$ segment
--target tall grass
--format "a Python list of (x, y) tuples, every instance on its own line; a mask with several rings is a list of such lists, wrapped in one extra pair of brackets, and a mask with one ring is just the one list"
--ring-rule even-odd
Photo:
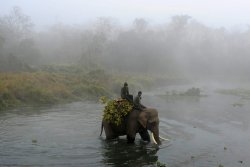
[(125, 81), (129, 83), (130, 93), (136, 94), (140, 90), (144, 90), (155, 86), (156, 82), (168, 82), (164, 77), (148, 76), (144, 76), (140, 74), (108, 74), (103, 70), (86, 71), (83, 67), (78, 66), (60, 65), (51, 65), (49, 66), (45, 66), (34, 72), (0, 73), (0, 110), (21, 105), (52, 104), (81, 100), (98, 100), (100, 96), (115, 97), (119, 96), (121, 87)]
[(89, 76), (80, 75), (60, 73), (40, 72), (34, 72), (30, 73), (26, 72), (20, 73), (0, 73), (0, 110), (3, 109), (20, 105), (43, 104), (53, 104), (68, 101), (73, 101), (81, 99), (97, 99), (102, 95), (108, 96), (111, 94), (106, 86), (105, 88), (105, 84), (100, 84), (97, 78), (93, 79), (86, 78)]

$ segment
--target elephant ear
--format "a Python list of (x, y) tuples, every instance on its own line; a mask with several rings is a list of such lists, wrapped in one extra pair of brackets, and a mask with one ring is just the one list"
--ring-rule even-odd
[(148, 122), (151, 123), (159, 123), (158, 112), (156, 109), (151, 108), (148, 108), (144, 109), (144, 110), (140, 112), (138, 119), (138, 120), (143, 127), (146, 128)]
[(152, 108), (148, 108), (144, 111), (146, 112), (148, 117), (148, 122), (150, 123), (152, 123), (157, 122), (155, 123), (159, 122), (158, 113), (158, 111), (156, 109)]
[(143, 112), (140, 112), (138, 119), (138, 120), (143, 127), (146, 128), (148, 119), (147, 117), (147, 113), (142, 111)]

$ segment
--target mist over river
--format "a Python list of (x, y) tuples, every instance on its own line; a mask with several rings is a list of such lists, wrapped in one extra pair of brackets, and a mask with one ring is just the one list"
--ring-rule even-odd
[(163, 97), (167, 91), (175, 90), (180, 91), (185, 90), (191, 86), (176, 86), (160, 88), (149, 92), (143, 92), (142, 99), (142, 103), (147, 106), (158, 109), (160, 120), (160, 133), (162, 137), (170, 138), (170, 142), (163, 142), (163, 145), (158, 148), (153, 144), (147, 144), (140, 140), (138, 133), (134, 144), (128, 146), (125, 136), (113, 141), (105, 141), (104, 134), (99, 138), (101, 124), (103, 105), (93, 102), (76, 102), (68, 104), (52, 106), (46, 106), (26, 107), (0, 112), (0, 166), (36, 167), (45, 166), (66, 167), (73, 166), (99, 167), (110, 166), (118, 167), (129, 166), (142, 166), (144, 167), (155, 166), (157, 161), (171, 167), (216, 167), (220, 165), (227, 167), (246, 167), (250, 166), (250, 162), (249, 158), (250, 152), (250, 132), (249, 128), (250, 122), (250, 101), (241, 99), (240, 97), (216, 93), (214, 88), (207, 86), (200, 86), (202, 97), (186, 97), (174, 98), (170, 96)]

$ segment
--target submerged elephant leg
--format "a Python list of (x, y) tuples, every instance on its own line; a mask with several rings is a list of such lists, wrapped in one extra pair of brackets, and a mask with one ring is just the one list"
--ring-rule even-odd
[(127, 136), (127, 143), (134, 143), (136, 134), (138, 130), (138, 128), (137, 117), (138, 113), (134, 111), (132, 111), (129, 115), (128, 117), (127, 124), (126, 132)]
[(136, 134), (136, 129), (137, 129), (134, 123), (132, 123), (128, 125), (127, 132), (127, 143), (134, 143)]
[(110, 125), (110, 124), (105, 121), (103, 121), (103, 124), (106, 137), (107, 140), (114, 139), (118, 137), (113, 131)]
[(127, 135), (127, 143), (134, 143), (135, 139), (135, 137), (130, 137), (132, 136)]
[(142, 129), (144, 130), (139, 131), (140, 137), (141, 135), (142, 140), (150, 142), (150, 137), (148, 132), (147, 129)]

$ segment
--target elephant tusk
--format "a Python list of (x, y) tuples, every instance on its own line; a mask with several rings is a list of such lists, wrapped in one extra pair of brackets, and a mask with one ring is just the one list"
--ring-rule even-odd
[(153, 133), (151, 133), (151, 136), (154, 143), (157, 144), (157, 143), (154, 137)]
[(164, 138), (160, 136), (158, 137), (161, 139), (167, 141), (169, 141), (169, 139)]

